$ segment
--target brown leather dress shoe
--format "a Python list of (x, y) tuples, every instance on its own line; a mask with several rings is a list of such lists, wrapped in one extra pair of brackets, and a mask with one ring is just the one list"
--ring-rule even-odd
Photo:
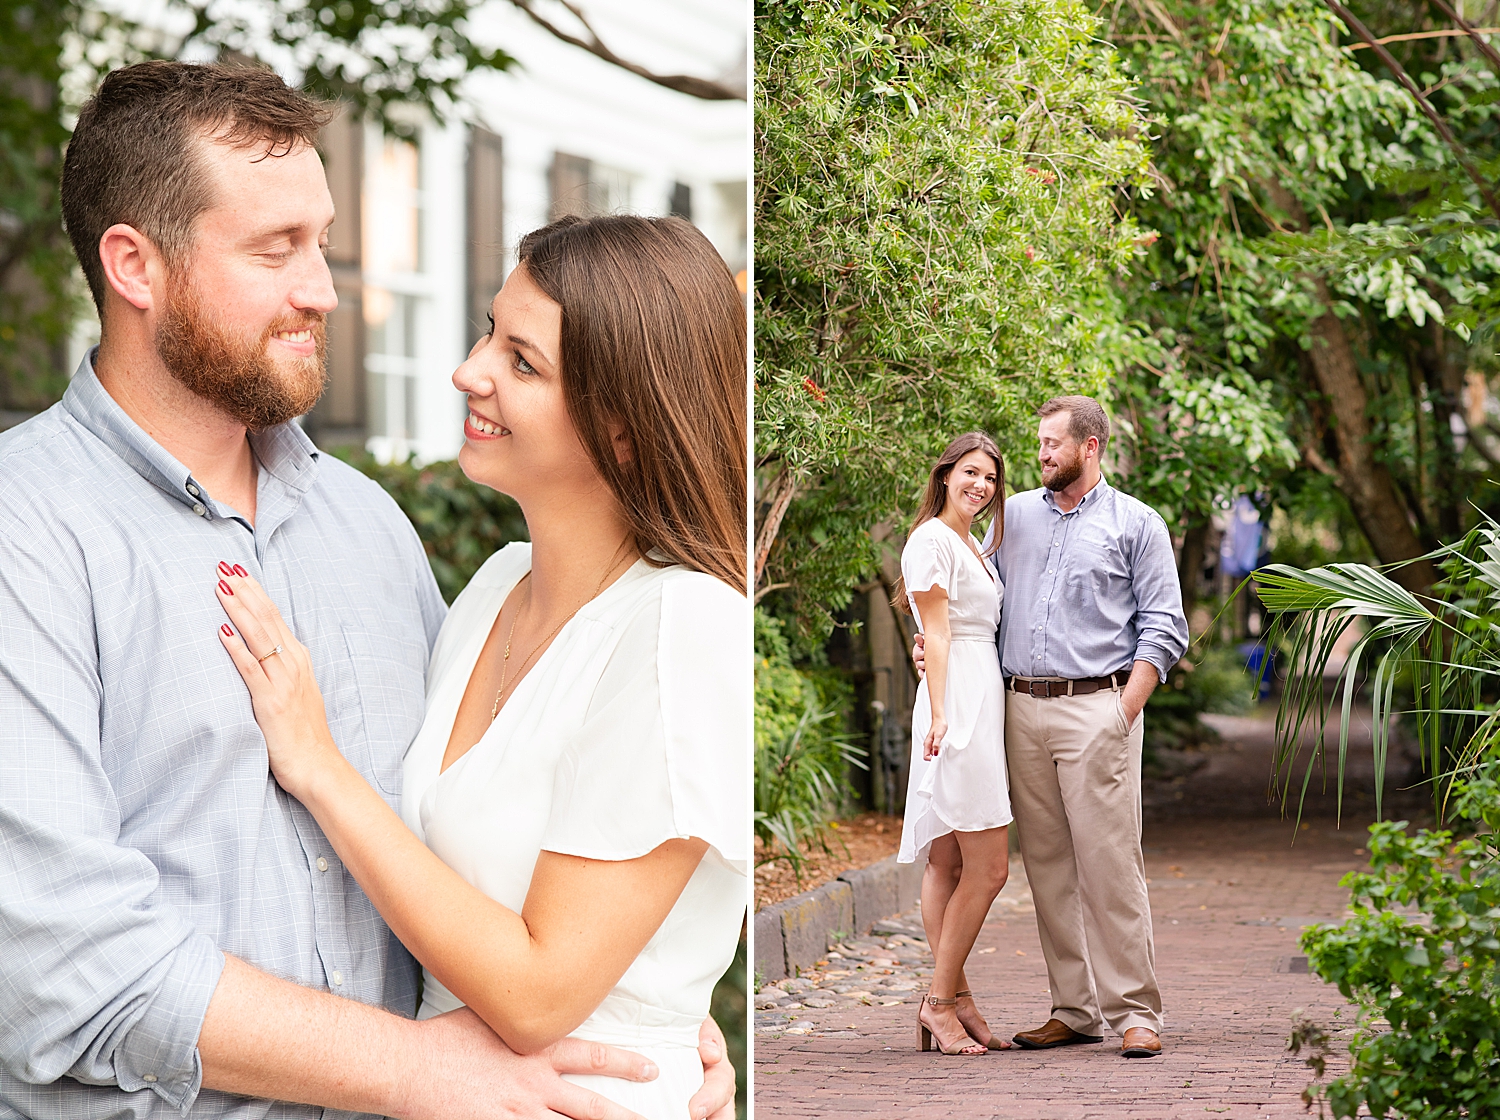
[(1145, 1027), (1131, 1027), (1124, 1033), (1122, 1044), (1122, 1055), (1128, 1058), (1140, 1058), (1158, 1056), (1161, 1052), (1161, 1043), (1157, 1032)]
[(1014, 1037), (1014, 1042), (1021, 1047), (1027, 1049), (1044, 1049), (1062, 1046), (1102, 1042), (1102, 1036), (1086, 1035), (1075, 1031), (1059, 1020), (1052, 1018), (1043, 1026), (1035, 1030), (1017, 1033)]

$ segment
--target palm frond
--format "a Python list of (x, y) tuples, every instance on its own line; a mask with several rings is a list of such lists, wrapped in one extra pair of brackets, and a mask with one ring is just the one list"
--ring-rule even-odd
[(1336, 564), (1305, 570), (1274, 564), (1255, 572), (1261, 598), (1274, 617), (1267, 644), (1280, 650), (1288, 673), (1277, 717), (1271, 791), (1287, 809), (1294, 786), (1299, 786), (1298, 819), (1314, 775), (1322, 766), (1326, 781), (1328, 761), (1324, 741), (1331, 710), (1325, 682), (1337, 647), (1352, 625), (1363, 626), (1331, 688), (1339, 708), (1338, 750), (1333, 765), (1338, 805), (1342, 806), (1353, 701), (1363, 682), (1370, 682), (1376, 813), (1383, 816), (1383, 803), (1399, 684), (1411, 689), (1411, 714), (1424, 767), (1434, 779), (1434, 796), (1440, 816), (1444, 810), (1447, 782), (1458, 769), (1473, 768), (1500, 737), (1500, 713), (1482, 701), (1484, 685), (1500, 676), (1500, 627), (1495, 616), (1500, 604), (1500, 525), (1488, 518), (1462, 539), (1429, 554), (1447, 576), (1429, 597), (1418, 597), (1367, 564)]

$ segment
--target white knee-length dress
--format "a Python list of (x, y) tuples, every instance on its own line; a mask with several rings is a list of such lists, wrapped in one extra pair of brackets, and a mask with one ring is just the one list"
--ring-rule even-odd
[(996, 640), (1004, 589), (991, 567), (979, 558), (972, 536), (967, 540), (939, 518), (932, 518), (913, 529), (902, 553), (902, 575), (918, 629), (925, 629), (913, 595), (939, 587), (948, 595), (950, 644), (944, 705), (948, 728), (936, 759), (923, 759), (923, 743), (933, 720), (927, 681), (920, 683), (913, 711), (911, 767), (898, 863), (924, 860), (932, 841), (950, 832), (976, 832), (1004, 826), (1012, 821), (1004, 747), (1005, 698)]

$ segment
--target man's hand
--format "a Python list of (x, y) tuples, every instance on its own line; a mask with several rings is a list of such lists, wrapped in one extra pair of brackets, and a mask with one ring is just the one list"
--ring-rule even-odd
[(466, 1008), (416, 1023), (380, 1009), (272, 977), (229, 955), (197, 1039), (204, 1087), (242, 1095), (318, 1105), (335, 1110), (389, 1116), (405, 1120), (519, 1120), (562, 1115), (581, 1120), (641, 1120), (636, 1114), (560, 1077), (561, 1073), (584, 1073), (648, 1082), (658, 1076), (654, 1065), (638, 1054), (567, 1038), (543, 1053), (519, 1057), (474, 1013)]
[(723, 1034), (713, 1017), (705, 1019), (700, 1029), (699, 1052), (704, 1068), (704, 1083), (689, 1101), (689, 1114), (692, 1120), (735, 1120), (736, 1071), (727, 1054), (727, 1048)]
[(925, 677), (925, 636), (921, 633), (917, 633), (914, 638), (912, 654), (913, 662), (919, 678)]
[(408, 1084), (395, 1114), (403, 1120), (457, 1120), (468, 1117), (501, 1120), (527, 1120), (559, 1114), (579, 1120), (642, 1120), (634, 1112), (561, 1078), (564, 1073), (617, 1077), (633, 1081), (653, 1081), (658, 1072), (654, 1064), (636, 1054), (601, 1044), (566, 1037), (539, 1054), (526, 1057), (515, 1055), (473, 1011), (462, 1008), (417, 1025), (425, 1030), (424, 1065), (414, 1084)]
[(1121, 701), (1123, 712), (1125, 716), (1127, 729), (1132, 728), (1157, 684), (1159, 679), (1155, 666), (1146, 661), (1137, 661), (1133, 663), (1131, 675), (1122, 690)]

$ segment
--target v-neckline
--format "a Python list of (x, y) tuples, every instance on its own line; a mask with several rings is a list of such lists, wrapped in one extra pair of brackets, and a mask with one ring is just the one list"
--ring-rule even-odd
[(611, 592), (629, 579), (644, 558), (639, 558), (596, 596), (583, 604), (558, 631), (530, 669), (516, 684), (507, 701), (477, 739), (450, 763), (443, 763), (463, 699), (486, 644), (506, 602), (532, 570), (528, 556), (527, 565), (498, 599), (493, 613), (481, 631), (482, 635), (474, 652), (453, 706), (451, 716), (444, 721), (446, 732), (438, 758), (437, 780), (443, 779), (476, 751), (501, 723), (507, 712), (516, 710), (518, 698), (534, 678), (538, 678), (544, 665), (578, 619), (590, 608), (606, 598)]
[(996, 577), (990, 570), (988, 565), (973, 544), (972, 534), (961, 534), (938, 515), (932, 518), (939, 522), (955, 536), (959, 538), (966, 552), (977, 560), (992, 584), (996, 583)]

